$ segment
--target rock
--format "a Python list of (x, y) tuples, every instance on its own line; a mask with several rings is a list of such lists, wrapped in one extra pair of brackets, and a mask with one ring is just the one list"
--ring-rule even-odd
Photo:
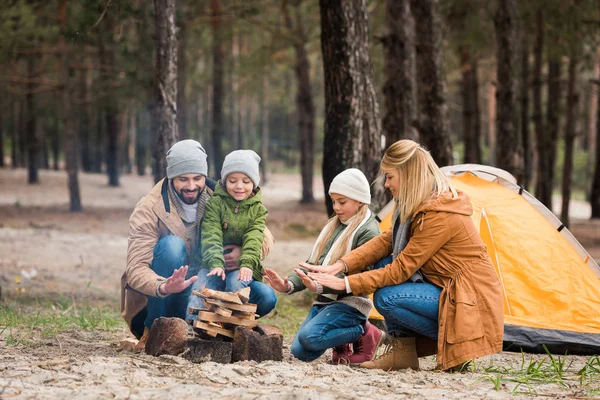
[(150, 355), (159, 356), (164, 354), (173, 355), (180, 355), (185, 349), (188, 336), (188, 326), (186, 322), (179, 318), (173, 318), (159, 317), (154, 322), (150, 330), (149, 336), (145, 346), (145, 352)]
[(231, 363), (232, 355), (232, 342), (227, 342), (215, 340), (189, 339), (186, 343), (188, 350), (184, 355), (184, 357), (192, 362), (197, 363), (207, 362), (210, 361), (225, 364)]
[(261, 335), (260, 333), (252, 331), (246, 328), (239, 326), (235, 328), (232, 355), (232, 362), (252, 360), (259, 362), (268, 360), (281, 361), (283, 354), (282, 349), (283, 339), (281, 335), (274, 334), (270, 335)]

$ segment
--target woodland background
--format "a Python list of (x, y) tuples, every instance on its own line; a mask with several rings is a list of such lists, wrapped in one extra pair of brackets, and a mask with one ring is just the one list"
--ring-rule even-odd
[[(39, 168), (65, 169), (69, 177), (70, 209), (76, 211), (82, 208), (77, 171), (106, 174), (109, 186), (119, 186), (121, 174), (153, 174), (155, 182), (164, 176), (164, 153), (175, 140), (197, 138), (208, 150), (211, 176), (217, 177), (224, 154), (236, 148), (252, 148), (262, 156), (262, 171), (267, 182), (270, 172), (284, 168), (302, 175), (302, 203), (314, 202), (314, 174), (322, 171), (325, 192), (335, 174), (348, 167), (360, 167), (373, 182), (384, 147), (401, 138), (413, 138), (429, 148), (440, 166), (466, 162), (493, 165), (507, 170), (548, 206), (553, 192), (563, 193), (562, 221), (568, 223), (568, 202), (571, 197), (591, 201), (593, 218), (600, 218), (600, 166), (597, 86), (600, 82), (600, 3), (588, 0), (372, 0), (322, 1), (310, 0), (154, 0), (4, 0), (0, 7), (0, 165), (6, 168), (28, 167), (28, 184), (39, 182)], [(378, 206), (386, 200), (380, 185), (373, 185)]]

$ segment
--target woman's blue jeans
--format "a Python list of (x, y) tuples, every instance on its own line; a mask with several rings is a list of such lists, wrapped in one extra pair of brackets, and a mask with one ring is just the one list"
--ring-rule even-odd
[(322, 355), (327, 349), (349, 343), (353, 343), (357, 341), (359, 337), (363, 332), (363, 325), (367, 318), (357, 310), (343, 303), (336, 302), (328, 305), (314, 305), (311, 309), (307, 317), (299, 329), (298, 333), (294, 339), (291, 348), (292, 355), (302, 361), (313, 361)]
[[(411, 337), (419, 334), (437, 341), (438, 331), (438, 312), (441, 289), (437, 286), (426, 282), (421, 283), (405, 282), (400, 284), (378, 289), (374, 294), (374, 305), (378, 312), (384, 317), (388, 331), (392, 336), (401, 337)], [(391, 257), (376, 264), (375, 268), (384, 266), (391, 263)]]

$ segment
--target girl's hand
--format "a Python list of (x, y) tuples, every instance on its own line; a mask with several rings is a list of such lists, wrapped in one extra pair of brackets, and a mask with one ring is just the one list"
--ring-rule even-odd
[(187, 265), (175, 270), (171, 276), (163, 283), (159, 287), (159, 291), (164, 295), (181, 292), (194, 282), (198, 280), (198, 276), (194, 276), (189, 279), (185, 279), (188, 269)]
[(299, 263), (300, 266), (309, 270), (310, 271), (322, 273), (332, 275), (336, 275), (344, 270), (344, 265), (341, 261), (337, 261), (337, 262), (328, 266), (317, 266), (305, 263)]
[(273, 270), (269, 268), (265, 269), (265, 274), (264, 278), (271, 287), (281, 293), (286, 293), (289, 289), (288, 285), (288, 281), (287, 277), (283, 278)]
[(304, 271), (298, 268), (297, 267), (294, 271), (298, 274), (306, 288), (315, 293), (317, 292), (317, 286), (314, 280), (313, 280), (308, 276), (306, 275)]
[(222, 278), (224, 281), (226, 276), (223, 268), (214, 268), (207, 274), (207, 278), (209, 276), (218, 276)]
[(252, 271), (251, 269), (246, 267), (242, 267), (240, 270), (239, 276), (238, 280), (246, 282), (250, 282), (252, 279)]
[(345, 280), (332, 275), (327, 274), (313, 273), (309, 273), (309, 277), (323, 286), (328, 287), (335, 290), (345, 290), (346, 286), (345, 285)]

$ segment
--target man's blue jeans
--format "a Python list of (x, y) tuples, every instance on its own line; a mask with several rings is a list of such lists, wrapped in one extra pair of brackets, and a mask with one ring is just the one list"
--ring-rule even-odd
[(292, 355), (302, 361), (313, 361), (322, 355), (327, 349), (346, 344), (356, 342), (363, 331), (363, 325), (367, 318), (357, 310), (343, 303), (336, 302), (328, 305), (316, 305), (312, 307), (307, 317), (299, 329), (298, 333), (294, 339), (291, 348)]
[[(149, 329), (157, 317), (175, 317), (186, 319), (188, 304), (191, 300), (202, 299), (190, 293), (192, 289), (199, 290), (206, 281), (206, 270), (195, 271), (189, 268), (186, 279), (188, 279), (195, 275), (199, 276), (198, 281), (180, 293), (172, 294), (164, 298), (159, 298), (152, 296), (148, 296), (147, 315), (143, 325)], [(154, 249), (151, 268), (158, 275), (166, 278), (171, 276), (175, 270), (187, 263), (188, 257), (184, 241), (180, 237), (169, 235), (159, 240)], [(277, 299), (272, 288), (260, 282), (254, 281), (250, 285), (251, 289), (250, 302), (258, 305), (257, 314), (263, 316), (269, 313), (275, 306)]]
[[(222, 290), (226, 288), (226, 283), (229, 278), (233, 281), (229, 283), (229, 287), (236, 289), (230, 291), (236, 291), (245, 287), (249, 286), (251, 290), (250, 294), (249, 303), (257, 304), (257, 309), (256, 313), (261, 317), (265, 316), (275, 308), (277, 298), (273, 289), (269, 286), (253, 279), (250, 283), (237, 280), (239, 276), (239, 270), (231, 271), (227, 273), (225, 282), (218, 276), (207, 277), (208, 269), (201, 269), (198, 273), (199, 278), (192, 286), (193, 290), (199, 291), (204, 287), (211, 288), (215, 290)], [(196, 295), (190, 294), (188, 307), (199, 308), (203, 308), (203, 299)], [(197, 317), (188, 313), (186, 309), (186, 320), (195, 320)], [(208, 285), (212, 280), (212, 287)]]
[[(374, 305), (378, 312), (384, 317), (388, 331), (392, 336), (403, 337), (412, 337), (419, 334), (437, 341), (438, 331), (438, 312), (441, 289), (437, 286), (426, 282), (421, 283), (405, 282), (400, 284), (378, 289), (374, 294)], [(374, 266), (375, 270), (391, 263), (391, 257), (382, 260)]]

